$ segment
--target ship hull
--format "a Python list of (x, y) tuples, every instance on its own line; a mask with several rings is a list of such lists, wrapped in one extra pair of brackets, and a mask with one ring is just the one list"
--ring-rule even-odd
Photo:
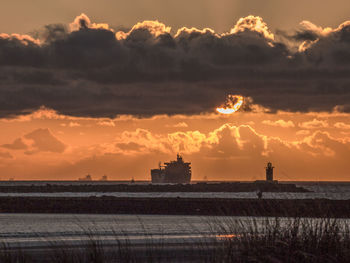
[(151, 174), (151, 182), (154, 183), (176, 183), (187, 184), (191, 182), (191, 176), (187, 175), (170, 175), (162, 174), (158, 172), (159, 173), (155, 173)]

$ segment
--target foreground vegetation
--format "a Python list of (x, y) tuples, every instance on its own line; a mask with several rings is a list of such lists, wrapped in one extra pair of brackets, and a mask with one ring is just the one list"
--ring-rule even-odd
[(211, 225), (212, 234), (203, 237), (202, 242), (183, 246), (179, 249), (167, 249), (164, 240), (152, 239), (142, 248), (132, 246), (127, 238), (117, 239), (113, 246), (104, 246), (98, 239), (88, 233), (90, 240), (80, 247), (74, 248), (48, 242), (48, 248), (40, 251), (30, 251), (10, 248), (9, 244), (3, 243), (0, 252), (0, 262), (30, 263), (35, 262), (72, 263), (139, 262), (209, 262), (272, 262), (349, 262), (350, 254), (350, 227), (342, 220), (326, 218), (320, 219), (307, 219), (303, 218), (283, 219), (279, 218), (253, 219), (248, 222), (228, 218), (226, 221), (221, 220)]
[(234, 233), (240, 233), (237, 237), (225, 238), (223, 243), (216, 249), (211, 262), (349, 262), (350, 254), (350, 227), (342, 221), (327, 218), (319, 219), (304, 219), (296, 218), (283, 221), (278, 217), (273, 220), (269, 219), (265, 219), (263, 224), (258, 224), (257, 220), (252, 220), (248, 224), (237, 221), (230, 222), (220, 225), (227, 234)]

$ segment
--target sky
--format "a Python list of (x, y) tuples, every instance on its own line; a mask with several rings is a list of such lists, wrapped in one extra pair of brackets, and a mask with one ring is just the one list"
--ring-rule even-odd
[(216, 31), (223, 32), (230, 28), (240, 18), (251, 14), (263, 17), (272, 30), (283, 29), (294, 29), (302, 20), (308, 20), (323, 27), (329, 26), (335, 27), (349, 18), (350, 2), (346, 0), (323, 1), (313, 0), (304, 1), (300, 0), (263, 0), (251, 0), (247, 1), (239, 0), (194, 0), (190, 1), (182, 0), (174, 1), (152, 0), (101, 0), (97, 2), (92, 0), (57, 0), (53, 1), (37, 0), (30, 1), (20, 0), (4, 0), (1, 5), (0, 32), (9, 33), (26, 33), (31, 32), (47, 24), (58, 23), (70, 23), (73, 18), (81, 13), (86, 13), (92, 20), (107, 23), (112, 26), (119, 26), (130, 27), (143, 20), (159, 20), (175, 29), (185, 26), (201, 28), (208, 27), (212, 28)]
[[(156, 168), (159, 161), (165, 162), (175, 159), (177, 153), (183, 154), (185, 161), (192, 162), (193, 180), (237, 180), (244, 181), (264, 179), (264, 167), (268, 161), (273, 161), (277, 180), (349, 181), (350, 175), (350, 86), (350, 19), (347, 15), (350, 5), (348, 1), (249, 1), (178, 1), (174, 2), (154, 1), (98, 1), (55, 1), (50, 4), (46, 1), (8, 1), (3, 4), (0, 19), (0, 180), (75, 180), (89, 174), (97, 180), (106, 174), (110, 180), (150, 180), (150, 168)], [(216, 108), (231, 109), (235, 107), (231, 114), (221, 114)], [(237, 104), (242, 97), (242, 105)]]

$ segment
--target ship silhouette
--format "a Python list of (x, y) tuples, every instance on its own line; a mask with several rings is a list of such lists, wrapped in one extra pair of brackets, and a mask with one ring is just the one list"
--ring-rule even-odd
[(92, 181), (92, 178), (90, 174), (86, 175), (85, 177), (77, 179), (80, 181)]
[(157, 169), (151, 169), (151, 175), (152, 183), (190, 183), (191, 179), (191, 163), (188, 163), (184, 162), (182, 157), (178, 153), (177, 155), (177, 159), (178, 160), (165, 163), (163, 167), (160, 162), (159, 164), (159, 168)]
[(108, 181), (108, 179), (107, 175), (103, 175), (99, 180), (100, 181)]

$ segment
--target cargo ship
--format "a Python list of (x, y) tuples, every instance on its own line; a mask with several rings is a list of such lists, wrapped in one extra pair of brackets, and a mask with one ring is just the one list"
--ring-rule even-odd
[(160, 162), (159, 167), (158, 169), (151, 169), (151, 175), (152, 183), (181, 183), (186, 184), (190, 183), (191, 179), (191, 163), (188, 163), (184, 162), (182, 157), (178, 153), (177, 155), (177, 160), (166, 163), (165, 162), (163, 167)]
[(92, 178), (90, 174), (86, 175), (85, 177), (77, 179), (80, 181), (92, 181)]

